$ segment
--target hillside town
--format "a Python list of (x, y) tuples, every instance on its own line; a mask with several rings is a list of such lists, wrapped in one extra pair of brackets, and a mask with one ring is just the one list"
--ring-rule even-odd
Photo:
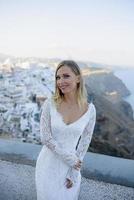
[(54, 69), (47, 64), (28, 62), (16, 63), (15, 65), (11, 63), (10, 59), (7, 59), (4, 63), (0, 65), (0, 83), (1, 87), (0, 92), (0, 133), (4, 135), (11, 134), (12, 138), (21, 139), (24, 143), (25, 141), (38, 143), (40, 142), (39, 135), (39, 123), (40, 109), (42, 101), (41, 97), (43, 100), (48, 97), (53, 93), (54, 87)]

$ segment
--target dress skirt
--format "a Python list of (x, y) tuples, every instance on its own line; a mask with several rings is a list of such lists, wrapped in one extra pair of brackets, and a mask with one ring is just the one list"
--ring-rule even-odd
[(36, 186), (37, 196), (37, 200), (78, 200), (78, 198), (80, 190), (81, 177), (81, 173), (79, 173), (78, 180), (78, 182), (74, 184), (71, 188), (67, 188), (65, 184), (66, 180), (66, 176), (69, 169), (69, 166), (54, 153), (44, 145), (41, 150), (38, 156), (36, 163), (35, 174)]

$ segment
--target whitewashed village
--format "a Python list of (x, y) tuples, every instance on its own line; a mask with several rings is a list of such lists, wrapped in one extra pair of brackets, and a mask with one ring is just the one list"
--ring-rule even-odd
[(54, 64), (50, 65), (43, 63), (35, 63), (32, 59), (28, 62), (19, 62), (14, 64), (8, 59), (3, 63), (1, 63), (0, 68), (0, 131), (3, 136), (4, 137), (8, 136), (8, 138), (17, 139), (25, 142), (40, 143), (39, 126), (40, 110), (42, 104), (45, 99), (49, 97), (53, 93), (54, 87)]

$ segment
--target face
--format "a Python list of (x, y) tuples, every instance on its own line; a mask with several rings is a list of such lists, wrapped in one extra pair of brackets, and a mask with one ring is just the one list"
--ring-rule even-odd
[(62, 66), (57, 72), (56, 78), (56, 82), (57, 86), (62, 92), (62, 93), (66, 94), (64, 93), (74, 92), (76, 91), (78, 82), (79, 82), (79, 76), (76, 76), (68, 66)]

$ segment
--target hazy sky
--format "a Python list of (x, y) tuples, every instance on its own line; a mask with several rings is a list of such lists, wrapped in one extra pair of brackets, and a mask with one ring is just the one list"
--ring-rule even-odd
[(134, 0), (52, 0), (10, 0), (0, 0), (0, 52), (17, 56), (28, 56), (53, 57), (80, 59), (110, 64), (125, 65), (129, 65), (134, 66)]

